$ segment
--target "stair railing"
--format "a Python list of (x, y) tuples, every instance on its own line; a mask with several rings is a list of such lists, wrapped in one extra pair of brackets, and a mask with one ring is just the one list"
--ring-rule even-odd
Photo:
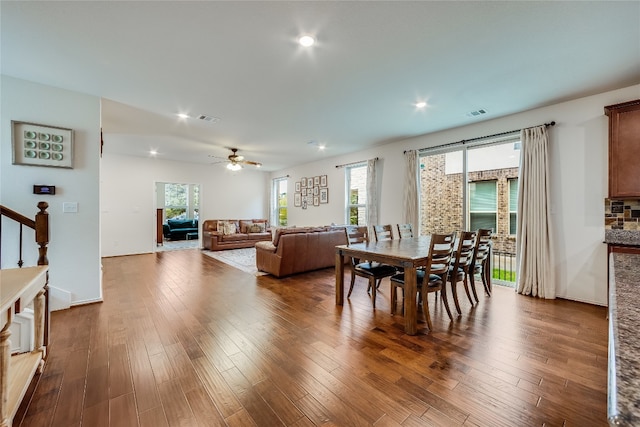
[(23, 226), (29, 227), (35, 231), (35, 241), (38, 245), (39, 255), (37, 265), (48, 265), (47, 250), (47, 246), (49, 242), (49, 236), (48, 213), (46, 210), (49, 206), (47, 202), (42, 201), (37, 204), (39, 211), (35, 216), (35, 219), (31, 219), (15, 211), (4, 206), (0, 205), (0, 262), (1, 264), (2, 238), (1, 240), (2, 230), (2, 224), (1, 217), (5, 216), (10, 219), (19, 223), (19, 259), (17, 264), (20, 268), (24, 265), (23, 256)]

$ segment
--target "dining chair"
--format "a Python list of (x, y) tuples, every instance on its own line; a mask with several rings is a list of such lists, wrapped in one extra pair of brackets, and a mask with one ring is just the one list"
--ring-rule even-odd
[[(354, 287), (356, 275), (368, 279), (368, 292), (371, 292), (371, 298), (374, 309), (376, 305), (376, 296), (377, 290), (383, 278), (393, 276), (396, 272), (395, 267), (377, 262), (366, 261), (351, 257), (350, 265), (351, 273), (351, 280), (347, 298), (349, 298)], [(345, 229), (347, 236), (348, 245), (359, 243), (368, 243), (368, 227), (364, 226), (347, 226)]]
[(374, 236), (376, 241), (393, 240), (393, 230), (392, 225), (389, 224), (385, 225), (373, 225)]
[(469, 291), (468, 278), (470, 270), (470, 266), (473, 258), (476, 241), (477, 232), (473, 231), (464, 231), (459, 233), (459, 237), (457, 243), (457, 247), (450, 263), (447, 279), (451, 286), (452, 295), (457, 312), (461, 315), (461, 310), (457, 294), (457, 285), (460, 281), (464, 283), (465, 291), (470, 302), (473, 306), (474, 302)]
[(491, 239), (492, 229), (479, 229), (477, 232), (476, 244), (472, 261), (469, 270), (469, 278), (473, 294), (476, 302), (479, 302), (475, 285), (475, 275), (480, 274), (485, 291), (488, 296), (491, 296), (491, 291), (489, 283), (489, 277), (487, 277), (487, 272), (486, 265), (489, 261), (489, 255), (491, 251)]
[(411, 238), (413, 237), (412, 224), (408, 223), (406, 224), (397, 224), (398, 234), (398, 235), (400, 239), (405, 238)]
[[(451, 320), (453, 320), (446, 295), (446, 282), (453, 251), (455, 239), (455, 233), (447, 234), (431, 234), (427, 263), (425, 267), (416, 271), (417, 277), (417, 290), (422, 303), (422, 308), (425, 319), (430, 330), (433, 329), (428, 306), (428, 301), (427, 297), (429, 293), (441, 291), (441, 299), (445, 306), (448, 315)], [(404, 302), (405, 294), (404, 290), (405, 284), (404, 273), (400, 273), (391, 277), (391, 313), (393, 316), (396, 312), (397, 298), (397, 289), (401, 288), (403, 293), (402, 306), (404, 315)]]

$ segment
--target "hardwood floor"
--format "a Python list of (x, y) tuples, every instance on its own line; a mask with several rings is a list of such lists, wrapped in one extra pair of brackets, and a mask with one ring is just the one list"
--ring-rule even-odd
[(333, 268), (278, 280), (269, 276), (255, 277), (192, 250), (104, 259), (104, 302), (52, 313), (49, 359), (21, 425), (26, 426), (301, 426), (543, 426), (606, 426), (607, 336), (606, 308), (562, 300), (545, 301), (515, 294), (512, 289), (496, 286), (492, 297), (483, 297), (475, 308), (461, 295), (462, 316), (450, 322), (440, 302), (430, 302), (434, 331), (413, 336), (404, 335), (402, 317), (390, 315), (388, 278), (383, 281), (374, 313), (366, 292), (367, 282), (358, 278), (352, 296), (342, 308), (335, 305)]

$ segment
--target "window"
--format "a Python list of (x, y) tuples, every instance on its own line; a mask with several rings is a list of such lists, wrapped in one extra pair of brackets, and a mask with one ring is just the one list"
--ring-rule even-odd
[(191, 184), (168, 183), (164, 183), (164, 211), (165, 219), (197, 219), (199, 214), (199, 185)]
[(272, 201), (272, 207), (273, 205), (271, 223), (280, 226), (287, 226), (287, 205), (288, 201), (287, 194), (288, 181), (286, 177), (283, 178), (277, 178), (273, 180)]
[(511, 235), (515, 235), (517, 227), (517, 219), (518, 197), (518, 178), (510, 179), (509, 180), (509, 227)]
[(473, 182), (469, 184), (469, 210), (470, 230), (476, 230), (480, 228), (496, 231), (497, 205), (497, 181), (489, 181)]
[(367, 194), (366, 190), (367, 178), (367, 166), (365, 164), (346, 167), (346, 190), (347, 194), (346, 201), (346, 223), (352, 225), (366, 225), (366, 212)]

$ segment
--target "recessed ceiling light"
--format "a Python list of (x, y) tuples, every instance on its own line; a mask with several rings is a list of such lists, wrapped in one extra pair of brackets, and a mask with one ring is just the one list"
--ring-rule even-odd
[(304, 47), (309, 47), (315, 44), (315, 38), (309, 35), (303, 35), (305, 36), (301, 36), (298, 40), (299, 44)]
[(188, 114), (182, 113), (178, 113), (177, 116), (183, 119), (186, 119), (190, 117)]
[(415, 107), (418, 109), (424, 109), (427, 105), (428, 104), (424, 101), (420, 101), (415, 104)]
[(158, 153), (158, 151), (156, 150), (150, 150), (149, 153), (151, 156), (156, 156)]

